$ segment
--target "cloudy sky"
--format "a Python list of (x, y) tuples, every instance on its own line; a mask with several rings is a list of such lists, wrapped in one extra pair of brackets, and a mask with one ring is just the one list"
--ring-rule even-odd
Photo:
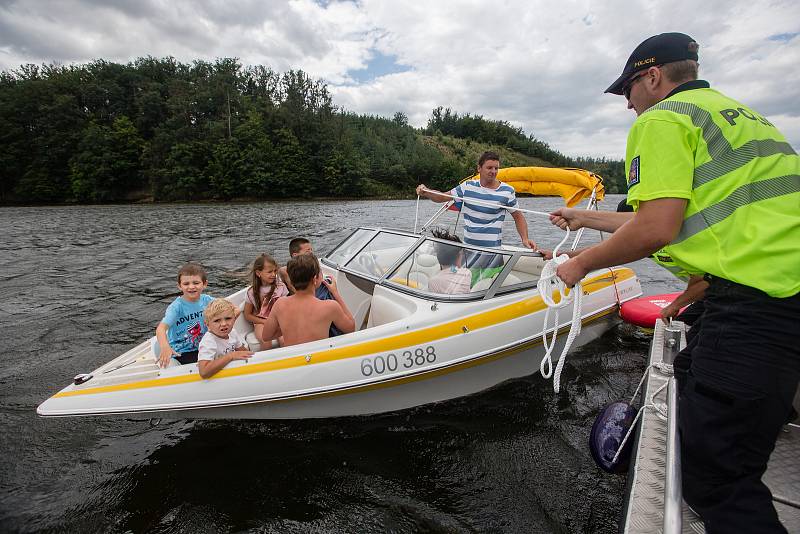
[(245, 65), (264, 64), (280, 72), (295, 67), (327, 82), (337, 104), (350, 111), (388, 116), (402, 110), (414, 126), (423, 126), (437, 105), (513, 123), (565, 154), (623, 157), (627, 129), (634, 118), (623, 98), (602, 93), (618, 75), (632, 49), (647, 36), (667, 31), (687, 32), (701, 44), (701, 78), (769, 118), (782, 130), (796, 150), (800, 150), (800, 8), (798, 0), (629, 0), (625, 1), (515, 0), (363, 0), (359, 1), (267, 0), (22, 0), (0, 0), (0, 70), (16, 69), (22, 63), (81, 63), (100, 58), (125, 63), (140, 56), (173, 56), (182, 61), (236, 56)]

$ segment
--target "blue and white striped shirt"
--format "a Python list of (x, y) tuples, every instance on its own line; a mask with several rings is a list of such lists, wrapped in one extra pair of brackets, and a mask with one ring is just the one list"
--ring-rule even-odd
[(464, 220), (464, 243), (488, 247), (500, 247), (502, 243), (502, 229), (507, 209), (490, 207), (482, 205), (471, 204), (468, 199), (473, 198), (478, 200), (491, 202), (510, 207), (516, 207), (517, 203), (514, 188), (500, 181), (500, 186), (496, 189), (492, 189), (481, 186), (479, 180), (470, 180), (459, 185), (450, 191), (451, 195), (467, 199), (463, 201), (456, 201), (454, 206), (462, 212)]

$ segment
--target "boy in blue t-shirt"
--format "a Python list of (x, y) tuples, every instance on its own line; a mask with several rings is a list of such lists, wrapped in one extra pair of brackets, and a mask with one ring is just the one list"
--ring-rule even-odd
[(207, 330), (203, 314), (205, 307), (214, 299), (208, 295), (202, 293), (207, 286), (207, 274), (204, 268), (199, 265), (190, 263), (181, 267), (178, 274), (178, 286), (182, 294), (169, 305), (163, 318), (156, 329), (156, 336), (161, 352), (157, 354), (159, 366), (166, 367), (170, 364), (170, 358), (174, 358), (182, 364), (197, 362), (199, 343)]

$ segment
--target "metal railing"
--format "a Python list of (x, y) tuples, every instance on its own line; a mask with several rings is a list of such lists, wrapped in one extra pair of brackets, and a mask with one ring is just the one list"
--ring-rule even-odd
[[(678, 430), (678, 390), (677, 381), (674, 374), (667, 381), (667, 431), (664, 500), (664, 507), (663, 530), (664, 534), (677, 534), (682, 532), (682, 505), (680, 444)], [(682, 329), (670, 324), (664, 328), (664, 345), (661, 362), (672, 365), (680, 347)]]

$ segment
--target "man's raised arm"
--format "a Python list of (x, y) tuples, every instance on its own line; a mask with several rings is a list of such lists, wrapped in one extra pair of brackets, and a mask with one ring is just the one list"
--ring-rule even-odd
[(416, 191), (417, 195), (423, 198), (428, 198), (433, 201), (439, 203), (445, 202), (451, 200), (451, 198), (442, 194), (441, 192), (434, 190), (430, 190), (425, 184), (421, 184), (417, 186)]

